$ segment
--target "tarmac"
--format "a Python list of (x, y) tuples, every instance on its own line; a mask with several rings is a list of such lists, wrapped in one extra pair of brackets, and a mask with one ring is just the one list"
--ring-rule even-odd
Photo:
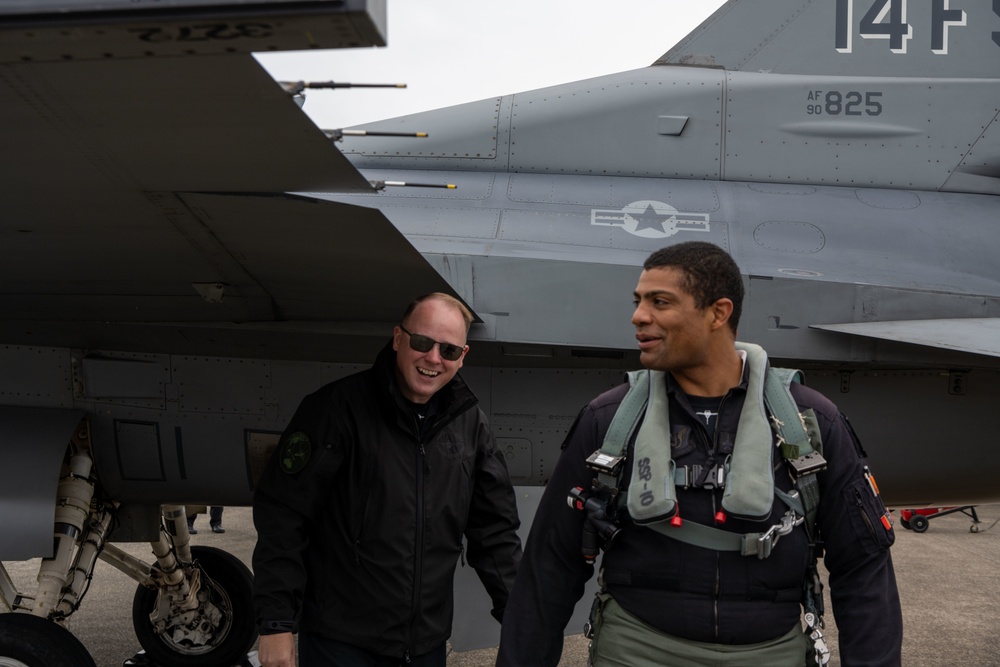
[[(957, 665), (968, 667), (1000, 667), (1000, 575), (1000, 525), (993, 527), (1000, 517), (1000, 505), (978, 505), (979, 532), (971, 533), (972, 519), (962, 512), (932, 517), (925, 533), (917, 533), (900, 526), (898, 510), (895, 514), (897, 539), (892, 554), (900, 592), (904, 619), (903, 665), (910, 667), (935, 667)], [(99, 667), (120, 667), (140, 650), (132, 629), (131, 609), (136, 583), (104, 562), (99, 562), (90, 589), (79, 610), (72, 616), (70, 628), (90, 651)], [(217, 547), (231, 552), (249, 565), (256, 537), (249, 507), (228, 507), (223, 515), (225, 534), (211, 533), (206, 516), (198, 517), (199, 533), (191, 538), (193, 543)], [(460, 652), (449, 651), (449, 667), (481, 667), (494, 664), (496, 649)], [(587, 667), (587, 641), (581, 634), (567, 637), (560, 667)], [(33, 592), (38, 559), (5, 564), (20, 591)], [(829, 665), (840, 666), (836, 645), (836, 627), (828, 604), (826, 635), (833, 654)], [(120, 545), (134, 555), (151, 561), (148, 544)], [(255, 651), (246, 664), (257, 665)]]

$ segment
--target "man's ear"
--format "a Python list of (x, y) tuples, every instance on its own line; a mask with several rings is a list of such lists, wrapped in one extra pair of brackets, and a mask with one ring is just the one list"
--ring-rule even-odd
[(713, 319), (711, 325), (713, 330), (726, 326), (728, 327), (728, 321), (733, 312), (734, 305), (731, 299), (723, 297), (713, 303), (710, 307), (713, 314)]
[(393, 350), (398, 352), (400, 344), (402, 332), (401, 328), (398, 325), (394, 327), (393, 336)]

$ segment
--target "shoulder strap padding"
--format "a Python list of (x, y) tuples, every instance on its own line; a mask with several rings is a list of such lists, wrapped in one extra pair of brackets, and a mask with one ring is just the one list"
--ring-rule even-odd
[(627, 443), (642, 417), (648, 401), (649, 385), (649, 371), (645, 370), (632, 371), (627, 374), (630, 387), (618, 408), (606, 434), (600, 451), (613, 456), (620, 456), (625, 449)]

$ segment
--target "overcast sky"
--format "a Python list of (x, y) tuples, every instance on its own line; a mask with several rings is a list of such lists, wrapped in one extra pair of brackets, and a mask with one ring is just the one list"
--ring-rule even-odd
[(359, 89), (307, 91), (305, 110), (322, 129), (348, 127), (386, 118), (643, 67), (652, 63), (720, 6), (724, 0), (505, 0), (501, 2), (481, 0), (388, 0), (388, 47), (258, 54), (258, 59), (276, 80), (337, 81), (356, 83), (407, 83), (406, 90), (371, 90)]

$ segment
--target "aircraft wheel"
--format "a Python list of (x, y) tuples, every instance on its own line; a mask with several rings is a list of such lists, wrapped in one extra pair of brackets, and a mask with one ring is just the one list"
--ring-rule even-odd
[(157, 602), (158, 590), (139, 585), (133, 601), (133, 625), (139, 642), (152, 662), (163, 667), (214, 667), (241, 663), (257, 638), (257, 629), (252, 608), (252, 592), (253, 578), (249, 569), (232, 554), (212, 547), (194, 546), (190, 549), (195, 562), (201, 569), (201, 589), (198, 594), (200, 605), (196, 610), (182, 614), (161, 635), (155, 632), (149, 617)]
[(96, 667), (93, 659), (82, 643), (68, 630), (47, 619), (24, 613), (0, 613), (0, 667)]
[(925, 516), (916, 514), (912, 516), (910, 521), (912, 530), (918, 533), (923, 533), (929, 528), (929, 520)]

